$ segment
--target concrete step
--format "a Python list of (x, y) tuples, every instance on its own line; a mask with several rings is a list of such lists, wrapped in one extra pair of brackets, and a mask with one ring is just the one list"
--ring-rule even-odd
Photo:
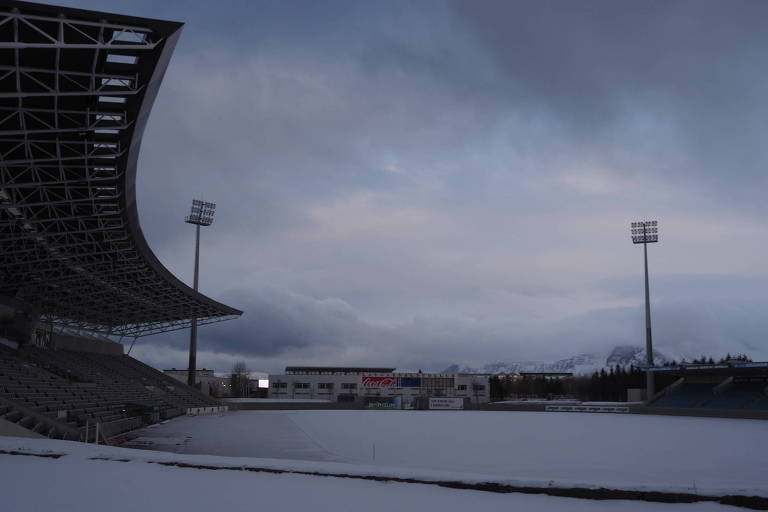
[(18, 411), (14, 410), (11, 411), (5, 414), (4, 419), (5, 419), (13, 423), (18, 423), (23, 417), (22, 413)]

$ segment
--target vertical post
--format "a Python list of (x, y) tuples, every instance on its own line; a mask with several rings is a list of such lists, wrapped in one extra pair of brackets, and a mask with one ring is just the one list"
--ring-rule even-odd
[[(644, 258), (645, 309), (646, 337), (646, 367), (652, 367), (654, 363), (652, 340), (649, 283), (648, 258), (647, 247), (648, 243), (655, 243), (659, 241), (658, 230), (658, 222), (655, 220), (650, 221), (644, 220), (637, 222), (631, 222), (631, 228), (632, 242), (635, 244), (643, 244)], [(646, 400), (648, 401), (653, 397), (655, 390), (654, 373), (646, 368)]]
[[(199, 263), (200, 239), (200, 226), (210, 226), (213, 222), (216, 204), (196, 199), (193, 199), (190, 214), (185, 218), (185, 222), (196, 226), (195, 260), (194, 273), (194, 290), (198, 291)], [(191, 320), (189, 361), (188, 374), (188, 385), (196, 388), (196, 361), (197, 339), (197, 318), (193, 316)]]
[[(196, 359), (197, 337), (197, 318), (191, 318), (190, 344), (189, 355), (188, 380), (188, 385), (194, 387), (196, 384)], [(199, 267), (200, 228), (200, 225), (196, 223), (196, 237), (193, 287), (196, 292), (198, 289)]]
[[(647, 242), (643, 244), (644, 250), (645, 289), (645, 309), (646, 331), (646, 363), (650, 366), (654, 366), (654, 361), (652, 343), (651, 318), (649, 294), (649, 280), (648, 265)], [(651, 399), (654, 393), (654, 373), (651, 371), (646, 371), (646, 381), (647, 391), (646, 389), (647, 400)], [(645, 234), (645, 226), (643, 229)]]

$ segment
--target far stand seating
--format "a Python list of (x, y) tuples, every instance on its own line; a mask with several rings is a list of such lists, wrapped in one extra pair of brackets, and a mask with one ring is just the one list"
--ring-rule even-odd
[(667, 394), (656, 400), (652, 405), (655, 407), (695, 407), (706, 399), (714, 396), (713, 391), (713, 387), (717, 384), (707, 383), (683, 383)]
[(730, 409), (738, 409), (747, 407), (750, 404), (758, 400), (764, 395), (763, 390), (765, 387), (765, 383), (751, 382), (732, 383), (729, 387), (719, 394), (703, 403), (701, 407), (709, 408)]

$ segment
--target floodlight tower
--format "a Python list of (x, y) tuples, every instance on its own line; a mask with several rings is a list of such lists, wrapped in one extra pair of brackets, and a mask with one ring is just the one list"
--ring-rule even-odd
[[(645, 309), (646, 331), (646, 362), (649, 367), (654, 365), (651, 328), (651, 319), (649, 293), (648, 260), (647, 251), (647, 243), (658, 243), (658, 222), (654, 220), (650, 221), (631, 222), (631, 229), (632, 240), (634, 244), (643, 244), (644, 252), (645, 292)], [(654, 375), (652, 371), (646, 371), (646, 383), (647, 387), (646, 392), (648, 401), (652, 398), (654, 391)]]
[[(185, 217), (185, 222), (196, 226), (196, 239), (194, 267), (194, 290), (198, 291), (199, 261), (200, 237), (200, 226), (209, 226), (212, 224), (216, 206), (215, 203), (207, 202), (197, 199), (193, 199), (190, 215)], [(197, 339), (197, 318), (193, 317), (191, 321), (188, 375), (188, 385), (195, 387), (196, 383), (196, 361)]]

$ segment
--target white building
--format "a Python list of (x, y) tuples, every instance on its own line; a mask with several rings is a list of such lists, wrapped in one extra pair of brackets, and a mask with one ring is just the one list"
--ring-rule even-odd
[(490, 401), (489, 374), (439, 373), (396, 373), (393, 368), (325, 367), (292, 367), (286, 367), (285, 374), (269, 375), (269, 398), (284, 399), (322, 399), (332, 401), (362, 401), (369, 397), (400, 397), (405, 408), (412, 406), (415, 398), (424, 397), (447, 397), (466, 398), (472, 403), (486, 403)]

